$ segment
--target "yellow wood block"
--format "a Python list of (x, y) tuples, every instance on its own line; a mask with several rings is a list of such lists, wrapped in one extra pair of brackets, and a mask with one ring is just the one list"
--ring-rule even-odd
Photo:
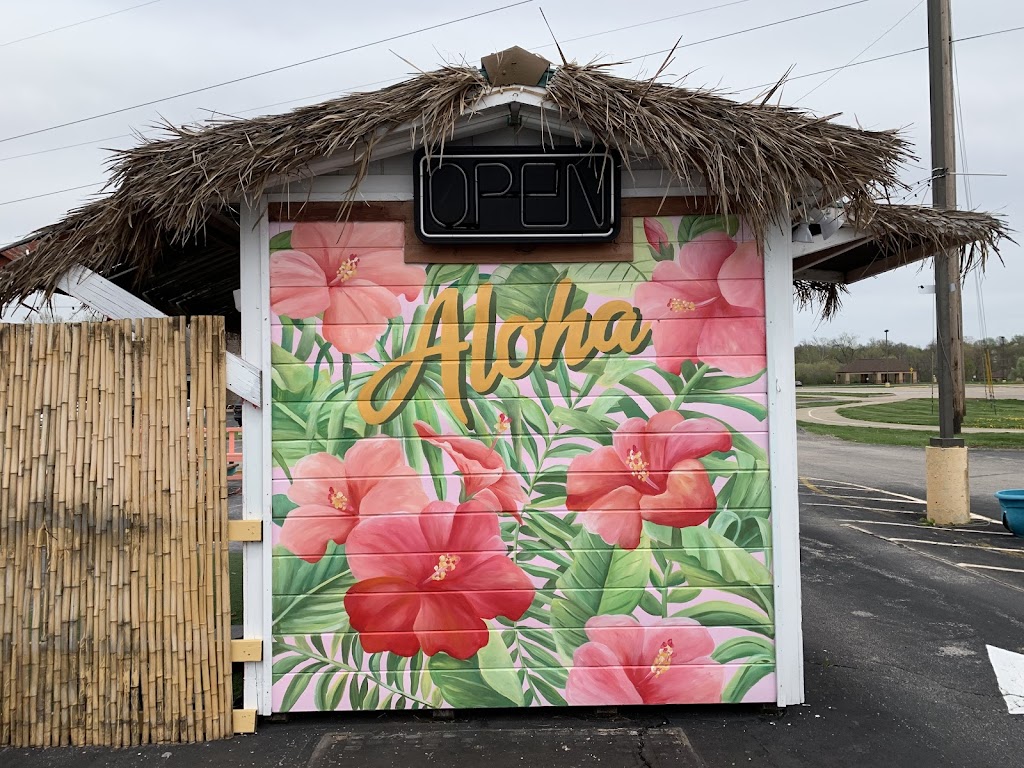
[(255, 733), (256, 729), (256, 709), (234, 709), (232, 713), (233, 721), (233, 730), (235, 734), (250, 733)]
[(263, 641), (259, 639), (236, 639), (231, 641), (231, 654), (232, 662), (250, 662), (262, 660)]
[(230, 541), (236, 541), (249, 542), (262, 540), (262, 521), (258, 520), (232, 520), (228, 522), (228, 533)]

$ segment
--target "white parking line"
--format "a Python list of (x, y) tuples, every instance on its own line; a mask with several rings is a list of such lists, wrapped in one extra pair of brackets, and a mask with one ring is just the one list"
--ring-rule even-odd
[(916, 497), (872, 487), (844, 481), (826, 479), (820, 478), (802, 477), (803, 480), (809, 480), (816, 483), (830, 483), (839, 486), (844, 486), (848, 488), (855, 488), (874, 492), (886, 495), (888, 497), (893, 497), (924, 504), (926, 500)]
[(930, 540), (924, 540), (905, 538), (886, 537), (890, 542), (899, 543), (926, 544), (926, 545), (976, 549), (991, 552), (1002, 552), (1020, 554), (1024, 554), (1024, 549), (1018, 548), (1014, 548), (994, 547), (950, 542), (942, 542)]
[(1024, 655), (1005, 650), (991, 645), (986, 645), (990, 661), (996, 676), (999, 690), (1005, 701), (1009, 714), (1024, 714)]
[[(885, 502), (887, 501), (908, 504), (925, 505), (927, 501), (912, 501), (904, 499), (898, 499), (891, 497), (877, 497), (855, 496), (850, 496), (830, 493), (828, 497), (836, 499), (848, 499), (856, 501), (880, 501)], [(822, 488), (822, 490), (827, 490), (827, 488)]]
[(862, 510), (875, 511), (898, 514), (912, 515), (917, 518), (921, 517), (921, 510), (896, 510), (888, 508), (846, 504), (833, 504), (818, 502), (804, 502), (800, 505), (808, 507), (824, 507), (851, 510)]
[(836, 522), (857, 523), (877, 525), (904, 527), (909, 527), (918, 529), (952, 531), (950, 532), (1003, 536), (1012, 536), (1013, 534), (1003, 531), (978, 530), (961, 528), (943, 528), (937, 529), (931, 526), (909, 523), (905, 523), (856, 519), (841, 519)]
[(988, 570), (1004, 572), (1019, 573), (1024, 573), (1024, 569), (1019, 569), (978, 564), (962, 563), (956, 563), (957, 566), (962, 568)]

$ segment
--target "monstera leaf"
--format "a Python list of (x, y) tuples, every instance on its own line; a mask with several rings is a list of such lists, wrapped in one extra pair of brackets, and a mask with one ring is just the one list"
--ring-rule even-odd
[[(498, 268), (491, 276), (490, 281), (496, 288), (503, 285), (503, 289), (495, 290), (495, 303), (497, 315), (505, 320), (514, 316), (521, 316), (530, 319), (545, 319), (549, 317), (558, 283), (568, 275), (549, 264), (520, 264), (506, 268)], [(575, 287), (571, 300), (566, 308), (566, 313), (583, 307), (587, 297), (586, 292), (579, 287)]]

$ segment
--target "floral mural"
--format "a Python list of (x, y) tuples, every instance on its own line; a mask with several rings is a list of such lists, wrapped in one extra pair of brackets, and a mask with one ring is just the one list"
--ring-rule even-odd
[(273, 690), (275, 711), (700, 703), (775, 700), (763, 266), (757, 245), (734, 217), (693, 216), (634, 220), (632, 263), (423, 265), (405, 264), (403, 222), (271, 224), (273, 452)]

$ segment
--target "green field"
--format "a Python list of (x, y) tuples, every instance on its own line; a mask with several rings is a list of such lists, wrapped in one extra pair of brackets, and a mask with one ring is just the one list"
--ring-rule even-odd
[[(915, 398), (901, 401), (843, 407), (836, 412), (847, 418), (886, 423), (938, 426), (938, 401), (927, 398)], [(963, 426), (987, 429), (1024, 429), (1024, 400), (1003, 399), (992, 401), (981, 399), (968, 399), (967, 412)]]
[(819, 397), (853, 399), (884, 397), (890, 397), (889, 393), (885, 392), (861, 392), (856, 390), (838, 391), (832, 391), (818, 390), (811, 388), (803, 388), (798, 390), (797, 397)]
[[(831, 436), (848, 441), (873, 444), (923, 447), (928, 445), (929, 438), (938, 436), (937, 432), (906, 430), (880, 427), (876, 428), (866, 427), (828, 425), (800, 421), (798, 427), (810, 433)], [(969, 448), (1024, 449), (1024, 434), (998, 433), (974, 433), (961, 435)]]

